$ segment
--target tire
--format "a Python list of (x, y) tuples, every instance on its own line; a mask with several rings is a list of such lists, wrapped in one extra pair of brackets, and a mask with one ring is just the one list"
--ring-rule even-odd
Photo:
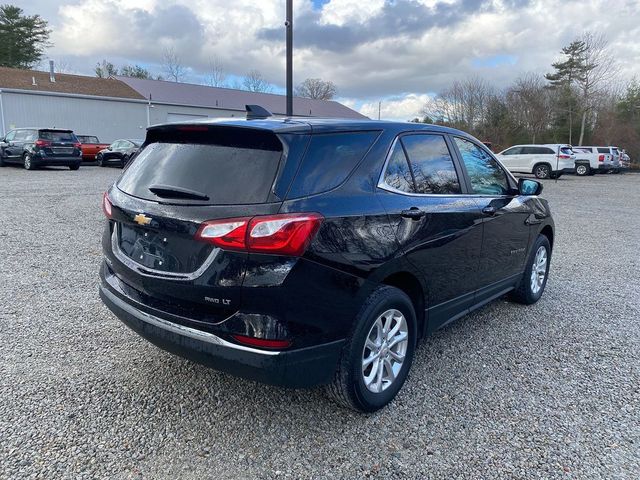
[(6, 165), (5, 160), (4, 162), (4, 158), (1, 151), (0, 153), (0, 168), (3, 167), (7, 166)]
[(551, 167), (547, 164), (539, 164), (535, 166), (534, 165), (533, 173), (537, 179), (544, 179), (551, 178)]
[(23, 165), (26, 170), (35, 170), (36, 167), (30, 154), (26, 153), (23, 156)]
[[(372, 292), (363, 305), (355, 320), (353, 329), (349, 338), (343, 349), (332, 383), (325, 387), (328, 396), (342, 406), (361, 412), (373, 412), (383, 407), (393, 400), (403, 385), (411, 366), (415, 349), (417, 336), (417, 324), (415, 312), (410, 298), (399, 289), (388, 286), (381, 286)], [(391, 340), (396, 339), (396, 344), (390, 348), (385, 341), (385, 325), (392, 332), (397, 329)], [(364, 360), (375, 358), (365, 367)], [(402, 357), (403, 361), (399, 362), (394, 357)], [(391, 371), (396, 376), (389, 379)], [(382, 354), (385, 360), (381, 362), (379, 359)], [(382, 363), (381, 369), (376, 367)]]
[(127, 164), (129, 161), (129, 160), (128, 156), (125, 155), (122, 159), (120, 163), (121, 163), (121, 168), (124, 168)]
[(96, 155), (96, 160), (97, 166), (102, 167), (104, 167), (105, 166), (104, 161), (102, 155), (98, 155), (97, 157)]
[(577, 165), (576, 166), (576, 175), (580, 176), (584, 176), (591, 175), (591, 170), (589, 165), (583, 164), (579, 164)]
[(80, 163), (74, 163), (76, 164), (69, 165), (69, 169), (73, 171), (75, 171), (79, 169), (80, 167)]
[[(522, 304), (529, 305), (537, 302), (541, 297), (546, 286), (549, 271), (551, 254), (551, 249), (549, 241), (547, 237), (540, 234), (533, 246), (527, 260), (527, 264), (518, 288), (512, 293), (511, 298), (515, 301)], [(544, 266), (540, 263), (541, 256), (540, 251), (544, 249)], [(536, 265), (537, 271), (534, 272), (534, 265)], [(544, 271), (544, 277), (540, 276)], [(536, 274), (534, 279), (534, 273)]]

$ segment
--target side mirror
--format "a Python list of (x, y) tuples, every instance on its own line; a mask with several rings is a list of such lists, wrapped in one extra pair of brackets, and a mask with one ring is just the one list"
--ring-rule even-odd
[(520, 195), (532, 196), (537, 195), (541, 193), (543, 189), (543, 184), (535, 180), (520, 178), (518, 181), (518, 190)]
[(112, 151), (112, 146), (108, 146), (107, 149), (107, 150)]

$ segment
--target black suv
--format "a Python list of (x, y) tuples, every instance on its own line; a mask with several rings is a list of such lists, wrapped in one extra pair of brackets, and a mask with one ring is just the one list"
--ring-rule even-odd
[(72, 170), (79, 170), (82, 159), (81, 145), (72, 130), (42, 128), (20, 128), (9, 131), (5, 137), (0, 140), (0, 166), (10, 163), (22, 164), (26, 170), (32, 170), (40, 166), (67, 166)]
[(277, 385), (302, 387), (328, 383), (327, 390), (341, 404), (363, 411), (374, 411), (391, 401), (405, 382), (419, 338), (506, 293), (525, 305), (536, 302), (544, 292), (555, 231), (547, 202), (537, 197), (542, 186), (534, 180), (515, 180), (480, 141), (458, 130), (421, 124), (321, 119), (254, 119), (154, 126), (149, 129), (141, 152), (104, 196), (103, 209), (108, 219), (103, 238), (105, 260), (101, 270), (100, 294), (105, 304), (130, 328), (162, 348), (229, 373)]

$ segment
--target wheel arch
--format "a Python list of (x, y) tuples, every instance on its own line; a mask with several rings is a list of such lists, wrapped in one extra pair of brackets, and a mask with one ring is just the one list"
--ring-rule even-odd
[(401, 271), (388, 275), (379, 283), (397, 288), (404, 292), (411, 300), (416, 314), (416, 318), (418, 325), (418, 330), (420, 337), (424, 333), (426, 324), (425, 290), (419, 280), (413, 273), (406, 271)]
[(554, 240), (554, 233), (553, 229), (550, 225), (546, 225), (541, 229), (540, 234), (546, 236), (549, 241), (552, 250), (553, 250)]
[(539, 161), (535, 163), (534, 162), (531, 173), (535, 173), (535, 169), (539, 166), (544, 165), (548, 166), (550, 170), (550, 174), (553, 170), (553, 168), (551, 164), (547, 161)]

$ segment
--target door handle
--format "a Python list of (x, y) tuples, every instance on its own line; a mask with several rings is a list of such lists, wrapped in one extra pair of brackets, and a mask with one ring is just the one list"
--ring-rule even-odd
[(401, 216), (405, 218), (409, 218), (413, 220), (417, 220), (425, 216), (426, 214), (427, 213), (421, 210), (416, 207), (410, 207), (412, 208), (406, 210), (402, 210), (401, 215)]
[(492, 216), (496, 214), (496, 208), (492, 206), (488, 206), (484, 208), (483, 207), (482, 211), (485, 215)]

